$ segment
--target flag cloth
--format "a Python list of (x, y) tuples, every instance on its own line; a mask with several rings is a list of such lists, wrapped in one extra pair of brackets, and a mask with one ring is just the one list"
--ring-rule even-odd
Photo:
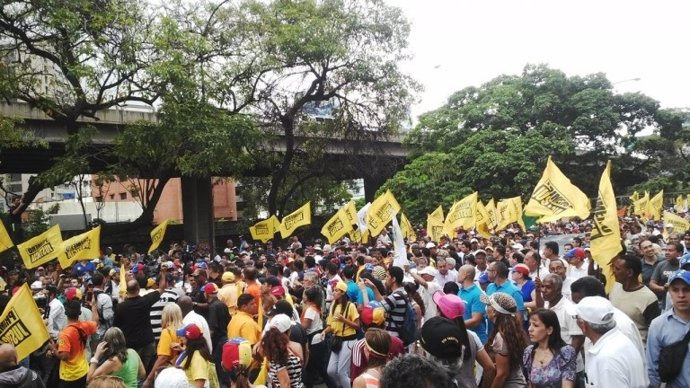
[(677, 213), (680, 213), (684, 211), (683, 195), (679, 195), (676, 199), (675, 205), (675, 209)]
[(120, 281), (118, 290), (119, 292), (120, 300), (122, 300), (125, 298), (127, 286), (126, 274), (126, 270), (124, 264), (121, 264), (119, 277)]
[(295, 211), (288, 215), (283, 218), (280, 225), (280, 231), (282, 238), (286, 238), (292, 235), (293, 232), (299, 227), (311, 224), (311, 206), (309, 201), (307, 203)]
[(58, 258), (64, 254), (63, 245), (59, 224), (52, 227), (45, 232), (22, 243), (16, 246), (19, 252), (27, 269), (38, 267), (54, 259)]
[(649, 194), (646, 190), (645, 195), (634, 202), (634, 214), (640, 216), (645, 216), (647, 215), (647, 211), (649, 200)]
[(476, 208), (475, 223), (476, 221), (476, 229), (480, 236), (487, 238), (489, 238), (491, 235), (489, 223), (490, 223), (488, 214), (484, 206), (481, 201), (477, 201)]
[(438, 241), (443, 234), (443, 229), (444, 219), (443, 210), (440, 204), (433, 212), (427, 215), (427, 226), (426, 228), (428, 237), (431, 237), (432, 241)]
[(443, 212), (442, 205), (439, 205), (432, 213), (428, 214), (428, 218), (434, 218), (439, 220), (444, 221), (445, 219)]
[(629, 198), (631, 201), (633, 203), (639, 200), (640, 198), (639, 193), (636, 191), (634, 191), (632, 195)]
[(18, 360), (25, 359), (33, 352), (41, 347), (49, 338), (49, 334), (43, 320), (40, 312), (32, 296), (32, 292), (26, 282), (9, 301), (0, 319), (0, 342), (13, 344), (15, 346)]
[(362, 236), (364, 232), (368, 231), (367, 216), (368, 211), (371, 206), (370, 202), (369, 202), (361, 208), (357, 213), (357, 220), (358, 230)]
[(404, 242), (403, 235), (400, 225), (398, 223), (396, 214), (393, 214), (392, 221), (392, 228), (394, 251), (394, 259), (392, 265), (397, 267), (404, 268), (404, 266), (409, 265), (409, 261), (407, 257), (406, 247)]
[(400, 206), (392, 193), (389, 190), (377, 198), (371, 204), (370, 208), (368, 209), (366, 219), (368, 228), (372, 237), (377, 237), (385, 227), (400, 210)]
[(591, 235), (590, 246), (592, 257), (602, 270), (607, 279), (606, 288), (607, 294), (615, 282), (611, 268), (611, 260), (622, 250), (619, 224), (615, 197), (610, 178), (611, 170), (611, 163), (609, 160), (600, 180), (598, 194), (593, 219), (593, 224)]
[(100, 252), (100, 240), (101, 226), (99, 225), (91, 230), (68, 239), (63, 242), (63, 248), (64, 254), (59, 257), (60, 264), (63, 269), (71, 266), (74, 262), (82, 260), (99, 258)]
[(152, 243), (149, 248), (148, 253), (150, 253), (159, 247), (163, 241), (167, 227), (171, 220), (172, 219), (167, 219), (160, 224), (152, 230), (150, 234)]
[(517, 196), (512, 198), (504, 199), (498, 202), (496, 206), (496, 216), (498, 224), (496, 230), (503, 230), (509, 225), (517, 222), (522, 225), (521, 214), (522, 216), (522, 202), (521, 197)]
[(321, 230), (321, 234), (327, 238), (329, 244), (333, 244), (352, 230), (352, 225), (348, 216), (346, 207), (342, 207), (325, 223)]
[(537, 184), (528, 203), (524, 209), (526, 214), (532, 216), (540, 216), (538, 223), (552, 222), (567, 217), (578, 217), (583, 220), (589, 217), (591, 205), (588, 197), (567, 178), (549, 157), (547, 164), (541, 179)]
[(3, 222), (0, 220), (0, 253), (1, 253), (15, 245), (14, 244), (11, 239), (5, 227)]
[(443, 231), (450, 236), (454, 235), (456, 229), (461, 227), (466, 230), (475, 226), (476, 209), (477, 203), (478, 193), (474, 192), (454, 204), (449, 211), (444, 222), (444, 227)]
[(647, 202), (647, 213), (650, 219), (655, 220), (661, 220), (661, 215), (663, 204), (663, 189), (653, 197)]
[(358, 215), (356, 207), (354, 200), (350, 200), (344, 207), (344, 212), (349, 222), (352, 227), (353, 228), (358, 225)]
[(663, 220), (665, 225), (672, 224), (672, 231), (678, 233), (683, 233), (689, 229), (690, 229), (690, 221), (682, 217), (672, 213), (665, 211), (663, 213)]
[[(532, 217), (524, 214), (521, 197), (517, 196), (512, 198), (510, 203), (512, 207), (511, 213), (516, 215), (516, 221), (523, 231), (525, 232), (527, 231), (524, 220), (525, 217)], [(535, 220), (536, 223), (536, 217)]]
[(495, 202), (493, 198), (485, 205), (485, 207), (489, 220), (488, 224), (489, 228), (496, 228), (498, 223), (497, 220), (497, 215)]
[(264, 242), (264, 243), (274, 238), (275, 233), (277, 232), (280, 224), (277, 220), (277, 216), (273, 215), (265, 220), (260, 221), (250, 227), (250, 232), (254, 240), (258, 240)]
[(407, 238), (409, 243), (410, 242), (415, 241), (417, 237), (414, 228), (409, 220), (404, 214), (405, 213), (401, 213), (401, 219), (400, 223), (403, 236)]

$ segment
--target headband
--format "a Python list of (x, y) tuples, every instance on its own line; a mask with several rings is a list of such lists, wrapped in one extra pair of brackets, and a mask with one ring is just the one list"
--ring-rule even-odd
[(515, 316), (514, 315), (514, 313), (512, 313), (507, 310), (501, 306), (497, 303), (492, 294), (489, 298), (490, 304), (492, 308), (502, 314)]
[(388, 355), (387, 354), (383, 354), (373, 349), (365, 339), (365, 345), (369, 352), (374, 354), (380, 357), (387, 358)]

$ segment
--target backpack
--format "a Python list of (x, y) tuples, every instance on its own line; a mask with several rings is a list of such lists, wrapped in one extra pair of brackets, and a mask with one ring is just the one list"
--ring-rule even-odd
[(406, 306), (403, 320), (402, 325), (398, 327), (399, 336), (405, 346), (407, 346), (416, 341), (417, 337), (417, 317), (416, 312), (408, 296), (403, 293)]
[(113, 313), (113, 318), (109, 320), (104, 319), (103, 306), (98, 307), (99, 323), (99, 329), (103, 328), (106, 330), (113, 326), (112, 325), (114, 318), (114, 314), (116, 305), (111, 296), (105, 292), (100, 290), (93, 293), (96, 299), (96, 303), (98, 306), (98, 300), (101, 294), (106, 295), (111, 301)]

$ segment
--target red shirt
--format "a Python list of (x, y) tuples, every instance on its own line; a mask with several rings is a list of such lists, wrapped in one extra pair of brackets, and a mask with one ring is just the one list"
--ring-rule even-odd
[[(352, 350), (350, 377), (351, 381), (353, 381), (367, 369), (367, 364), (365, 354), (365, 339), (360, 339), (353, 345)], [(397, 337), (391, 336), (391, 347), (388, 354), (388, 361), (404, 353), (404, 345), (401, 339)]]

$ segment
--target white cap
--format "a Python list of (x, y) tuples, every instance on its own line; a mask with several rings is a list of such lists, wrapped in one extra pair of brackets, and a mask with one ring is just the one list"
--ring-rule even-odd
[(472, 238), (470, 241), (470, 243), (478, 243), (478, 240), (476, 238)]
[(231, 249), (226, 247), (224, 250), (224, 253), (229, 253), (233, 251)]
[(30, 287), (33, 290), (39, 290), (43, 289), (43, 285), (41, 281), (39, 280), (37, 280), (33, 282)]
[(425, 247), (430, 249), (431, 248), (437, 247), (435, 246), (437, 245), (433, 242), (428, 242), (425, 246)]
[(332, 249), (331, 245), (327, 244), (326, 243), (323, 247), (323, 252), (325, 253), (329, 253)]
[(519, 243), (516, 243), (512, 245), (511, 248), (515, 250), (519, 250), (524, 249), (524, 246), (523, 245)]
[(290, 329), (292, 323), (290, 318), (284, 314), (278, 314), (271, 318), (270, 323), (271, 328), (276, 327), (281, 333), (285, 333), (286, 331)]
[(417, 274), (420, 276), (425, 274), (428, 275), (435, 277), (437, 271), (433, 267), (427, 266), (422, 269), (417, 271)]
[(577, 305), (572, 306), (573, 308), (569, 310), (570, 315), (576, 315), (585, 322), (596, 324), (604, 324), (608, 323), (614, 319), (614, 307), (608, 299), (599, 296), (584, 297)]

